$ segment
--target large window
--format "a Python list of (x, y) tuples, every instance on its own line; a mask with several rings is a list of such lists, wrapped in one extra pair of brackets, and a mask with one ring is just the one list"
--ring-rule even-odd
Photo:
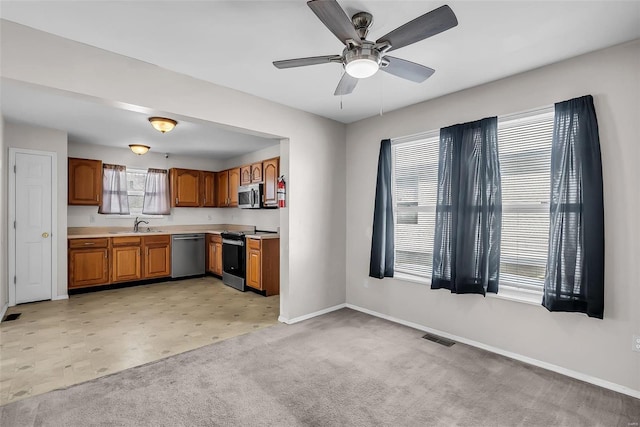
[[(544, 109), (516, 115), (500, 117), (498, 123), (498, 141), (501, 177), (503, 209), (501, 241), (500, 289), (515, 288), (537, 292), (543, 288), (548, 246), (550, 181), (550, 162), (554, 114), (553, 107)], [(439, 146), (439, 130), (422, 135), (393, 140), (392, 151), (393, 160), (392, 166), (395, 231), (395, 272), (425, 279), (431, 278), (438, 174)]]
[(402, 140), (394, 140), (392, 145), (393, 171), (393, 193), (395, 220), (395, 272), (407, 274), (424, 278), (430, 278), (432, 265), (438, 171), (439, 131), (434, 131), (423, 135)]

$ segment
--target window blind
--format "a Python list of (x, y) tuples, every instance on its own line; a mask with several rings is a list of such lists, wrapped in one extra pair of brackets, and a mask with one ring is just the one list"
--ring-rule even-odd
[(395, 233), (395, 271), (419, 277), (430, 278), (433, 254), (433, 244), (435, 225), (435, 211), (437, 192), (438, 168), (439, 134), (438, 130), (419, 136), (394, 140), (392, 147), (392, 166)]
[(545, 109), (517, 115), (501, 117), (498, 123), (498, 146), (500, 163), (503, 207), (501, 245), (500, 284), (525, 289), (542, 291), (548, 248), (551, 150), (553, 130), (553, 106)]

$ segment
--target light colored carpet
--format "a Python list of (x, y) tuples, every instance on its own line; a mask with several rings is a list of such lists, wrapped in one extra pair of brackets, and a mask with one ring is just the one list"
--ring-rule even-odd
[(5, 405), (0, 408), (0, 426), (204, 426), (259, 425), (282, 426), (451, 426), (637, 426), (640, 421), (640, 400), (623, 395), (461, 344), (448, 348), (422, 339), (419, 331), (346, 309), (296, 324), (278, 325), (84, 383)]

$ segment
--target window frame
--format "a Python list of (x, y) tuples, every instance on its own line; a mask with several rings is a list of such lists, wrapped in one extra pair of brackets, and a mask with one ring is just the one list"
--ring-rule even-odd
[[(164, 218), (165, 215), (145, 214), (132, 212), (131, 205), (130, 203), (130, 213), (127, 215), (113, 215), (112, 218), (125, 219), (129, 220), (137, 218), (146, 219), (159, 219)], [(130, 171), (134, 173), (144, 173), (146, 180), (147, 169), (136, 168), (132, 168), (126, 167), (126, 173), (128, 174)], [(141, 191), (137, 190), (132, 190), (130, 191), (127, 187), (127, 196), (133, 195), (136, 196), (144, 196), (144, 190)], [(127, 182), (128, 178), (127, 176)], [(128, 188), (128, 182), (127, 183)]]
[[(540, 306), (543, 294), (543, 286), (537, 286), (520, 283), (511, 279), (504, 280), (501, 272), (498, 294), (486, 294), (491, 297), (508, 300)], [(392, 166), (391, 181), (393, 205), (393, 220), (394, 228), (398, 227), (398, 213), (396, 197), (396, 169), (395, 146), (413, 142), (417, 143), (423, 140), (433, 138), (439, 139), (439, 129), (392, 139)], [(516, 113), (503, 115), (498, 117), (498, 130), (501, 124), (513, 126), (520, 122), (530, 121), (532, 117), (549, 115), (552, 121), (554, 116), (554, 105), (550, 105)], [(413, 274), (395, 269), (397, 261), (397, 249), (394, 247), (394, 278), (423, 285), (431, 285), (431, 277)], [(508, 212), (523, 212), (549, 213), (549, 201), (536, 206), (530, 204), (518, 205), (507, 205), (502, 207)], [(416, 206), (416, 209), (402, 209), (406, 212), (435, 212), (436, 206)]]

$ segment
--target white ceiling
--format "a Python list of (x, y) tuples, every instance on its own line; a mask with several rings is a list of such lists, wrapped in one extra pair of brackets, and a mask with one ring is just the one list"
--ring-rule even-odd
[[(9, 1), (1, 0), (0, 16), (5, 19), (144, 61), (178, 72), (347, 123), (423, 101), (640, 37), (640, 1), (452, 1), (448, 3), (458, 18), (458, 27), (394, 52), (392, 55), (434, 68), (437, 72), (421, 85), (383, 73), (361, 80), (353, 93), (342, 98), (332, 95), (342, 73), (340, 64), (328, 64), (284, 70), (275, 69), (271, 61), (309, 56), (339, 54), (343, 46), (320, 22), (303, 0), (269, 1)], [(164, 136), (151, 132), (145, 114), (90, 100), (74, 99), (60, 100), (61, 94), (44, 93), (2, 81), (2, 111), (7, 117), (40, 114), (42, 125), (65, 128), (74, 139), (107, 145), (137, 140), (150, 142), (154, 150), (174, 152), (176, 144), (166, 144), (169, 139), (184, 141), (185, 154), (209, 153), (216, 140), (238, 141), (236, 153), (243, 150), (239, 145), (258, 143), (252, 136), (213, 135), (224, 131), (206, 123), (185, 121), (173, 132)], [(339, 1), (349, 16), (358, 11), (373, 13), (374, 21), (368, 38), (374, 40), (395, 28), (443, 4), (439, 1)], [(218, 153), (220, 158), (233, 156), (230, 151)], [(68, 119), (61, 119), (57, 111), (64, 112)], [(228, 142), (223, 149), (234, 150)], [(80, 114), (83, 120), (73, 119)]]

